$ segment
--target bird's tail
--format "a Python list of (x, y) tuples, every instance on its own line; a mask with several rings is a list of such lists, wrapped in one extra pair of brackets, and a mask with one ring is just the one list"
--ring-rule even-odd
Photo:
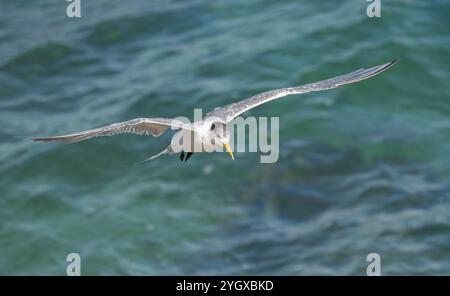
[(159, 153), (152, 156), (151, 156), (143, 161), (144, 162), (146, 162), (154, 159), (162, 155), (171, 155), (175, 153), (172, 148), (170, 144), (168, 147)]

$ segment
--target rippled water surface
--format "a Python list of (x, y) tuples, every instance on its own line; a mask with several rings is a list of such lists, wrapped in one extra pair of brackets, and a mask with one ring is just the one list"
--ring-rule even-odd
[[(366, 16), (366, 0), (333, 1), (164, 1), (112, 0), (82, 1), (82, 19), (68, 19), (65, 14), (67, 2), (60, 0), (22, 1), (0, 0), (0, 274), (65, 274), (67, 253), (76, 252), (82, 256), (82, 274), (153, 275), (220, 275), (225, 274), (318, 275), (365, 275), (367, 253), (378, 252), (382, 259), (382, 274), (450, 274), (450, 56), (449, 5), (447, 1), (382, 1), (382, 18), (372, 20)], [(401, 63), (374, 79), (329, 91), (290, 97), (258, 107), (250, 113), (256, 116), (280, 116), (280, 158), (275, 164), (259, 164), (259, 153), (238, 153), (234, 162), (224, 154), (195, 155), (185, 164), (176, 157), (164, 157), (141, 165), (142, 160), (168, 146), (170, 133), (157, 139), (126, 135), (67, 145), (34, 143), (24, 137), (69, 133), (139, 117), (193, 116), (193, 107), (207, 110), (274, 88), (292, 86), (387, 62), (399, 56)]]

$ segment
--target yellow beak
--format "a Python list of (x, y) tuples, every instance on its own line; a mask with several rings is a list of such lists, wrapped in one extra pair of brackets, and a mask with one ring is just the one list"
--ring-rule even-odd
[(233, 160), (235, 159), (232, 151), (228, 143), (226, 143), (223, 145), (226, 151)]

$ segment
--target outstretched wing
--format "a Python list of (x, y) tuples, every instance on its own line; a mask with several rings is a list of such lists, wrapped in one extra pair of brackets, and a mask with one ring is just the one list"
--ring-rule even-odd
[(131, 120), (112, 124), (107, 126), (78, 133), (59, 136), (33, 138), (34, 141), (69, 143), (85, 140), (93, 137), (110, 136), (123, 133), (131, 133), (141, 135), (150, 135), (157, 137), (166, 131), (169, 127), (177, 129), (186, 129), (191, 130), (191, 125), (185, 124), (178, 120), (163, 118), (138, 118)]
[(386, 70), (396, 63), (399, 59), (392, 61), (392, 62), (366, 69), (361, 69), (350, 73), (325, 80), (296, 87), (283, 88), (265, 92), (238, 102), (227, 105), (221, 108), (217, 108), (206, 115), (210, 117), (215, 117), (226, 123), (246, 111), (269, 101), (289, 95), (307, 93), (313, 91), (318, 91), (330, 89), (343, 85), (363, 80), (374, 76)]

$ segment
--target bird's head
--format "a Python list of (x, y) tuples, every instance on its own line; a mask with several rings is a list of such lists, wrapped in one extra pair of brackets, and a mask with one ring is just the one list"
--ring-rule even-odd
[(208, 125), (209, 131), (209, 135), (214, 144), (219, 146), (223, 146), (230, 157), (234, 160), (234, 157), (233, 153), (229, 144), (230, 137), (230, 133), (226, 125), (220, 122), (209, 122)]

